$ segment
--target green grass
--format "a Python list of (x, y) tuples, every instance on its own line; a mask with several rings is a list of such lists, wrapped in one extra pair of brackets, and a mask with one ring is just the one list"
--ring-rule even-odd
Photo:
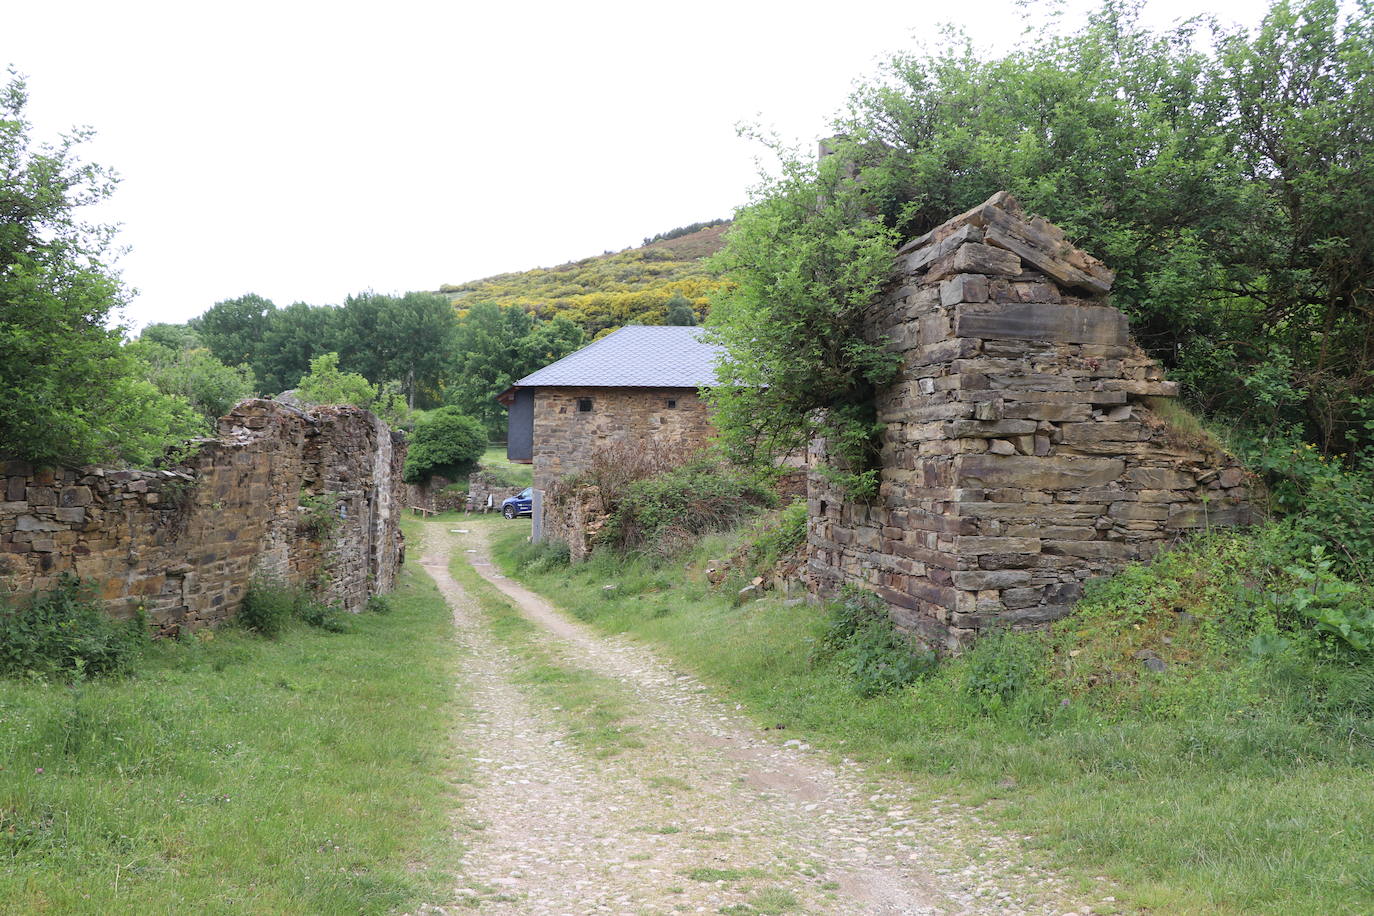
[(506, 458), (506, 445), (490, 445), (479, 459), (479, 469), (500, 477), (511, 487), (527, 487), (532, 485), (532, 465), (513, 462)]
[(621, 683), (568, 662), (540, 638), (540, 629), (524, 617), (511, 602), (472, 568), (462, 553), (451, 560), (450, 571), (479, 605), (489, 624), (489, 630), (517, 659), (518, 669), (513, 673), (516, 683), (526, 685), (538, 699), (554, 712), (566, 728), (573, 743), (584, 751), (598, 757), (612, 756), (626, 749), (642, 747), (636, 727), (628, 722), (634, 710), (633, 703)]
[[(995, 829), (1034, 837), (1032, 856), (1054, 863), (1091, 886), (1094, 875), (1109, 875), (1122, 908), (1172, 914), (1369, 914), (1374, 905), (1374, 665), (1294, 655), (1248, 661), (1230, 630), (1245, 627), (1242, 597), (1256, 566), (1248, 541), (1218, 537), (1151, 570), (1134, 570), (1049, 637), (1003, 637), (899, 691), (861, 698), (836, 653), (826, 650), (827, 610), (768, 599), (732, 606), (737, 580), (712, 590), (701, 570), (735, 545), (720, 537), (673, 561), (595, 559), (579, 567), (519, 573), (520, 579), (605, 631), (631, 633), (650, 641), (750, 711), (760, 723), (908, 777), (916, 794), (949, 796), (974, 805)], [(512, 575), (527, 525), (492, 526), (496, 557)], [(1171, 667), (1163, 676), (1145, 672), (1133, 652), (1155, 648)], [(1189, 608), (1195, 623), (1172, 612)]]
[(361, 614), (346, 635), (295, 625), (274, 641), (231, 628), (184, 641), (156, 644), (133, 677), (72, 686), (0, 681), (0, 913), (389, 913), (448, 898), (457, 851), (451, 838), (452, 785), (465, 766), (450, 744), (457, 714), (450, 613), (428, 579), (407, 569), (389, 615)]

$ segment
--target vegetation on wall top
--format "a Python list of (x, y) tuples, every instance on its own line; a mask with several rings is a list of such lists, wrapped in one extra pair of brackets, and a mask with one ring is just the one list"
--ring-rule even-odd
[[(1343, 11), (1335, 0), (1278, 0), (1254, 33), (1195, 18), (1164, 32), (1149, 31), (1138, 22), (1138, 4), (1111, 0), (1074, 33), (1038, 35), (1004, 58), (978, 57), (969, 43), (954, 42), (938, 53), (900, 55), (855, 92), (849, 114), (832, 125), (839, 159), (852, 169), (854, 181), (838, 189), (834, 174), (785, 155), (782, 172), (740, 214), (720, 262), (739, 285), (712, 311), (717, 337), (731, 349), (720, 413), (727, 441), (771, 451), (793, 445), (818, 418), (817, 401), (849, 402), (857, 378), (872, 382), (871, 351), (840, 313), (872, 287), (866, 271), (878, 258), (861, 241), (911, 238), (1004, 189), (1068, 233), (1073, 242), (1117, 271), (1112, 301), (1130, 315), (1137, 339), (1180, 380), (1191, 403), (1275, 448), (1306, 441), (1354, 467), (1374, 444), (1374, 237), (1369, 231), (1374, 169), (1374, 14), (1364, 2)], [(807, 355), (825, 388), (786, 363), (792, 353)], [(836, 335), (819, 350), (815, 328), (834, 313)], [(847, 435), (862, 440), (866, 417), (846, 423)], [(769, 380), (768, 389), (730, 385), (735, 380)]]

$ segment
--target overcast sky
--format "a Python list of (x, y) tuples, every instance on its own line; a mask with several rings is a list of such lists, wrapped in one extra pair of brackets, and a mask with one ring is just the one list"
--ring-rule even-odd
[[(699, 0), (689, 4), (618, 3), (314, 2), (241, 0), (231, 4), (69, 1), (5, 3), (0, 22), (0, 60), (29, 78), (31, 120), (40, 139), (81, 124), (98, 131), (82, 157), (114, 168), (123, 177), (118, 192), (90, 215), (102, 222), (120, 222), (124, 280), (139, 291), (126, 315), (133, 325), (187, 319), (223, 299), (254, 291), (277, 302), (339, 303), (349, 292), (423, 289), (617, 250), (679, 225), (728, 215), (747, 198), (763, 149), (735, 133), (739, 122), (759, 122), (798, 142), (812, 143), (844, 102), (855, 79), (871, 74), (888, 54), (939, 40), (938, 23), (954, 21), (990, 52), (1006, 51), (1041, 13), (1005, 0), (804, 3)], [(1236, 0), (1152, 0), (1145, 18), (1154, 25), (1208, 10), (1228, 22), (1256, 23), (1266, 4)], [(1062, 18), (1077, 26), (1090, 3), (1070, 0)]]

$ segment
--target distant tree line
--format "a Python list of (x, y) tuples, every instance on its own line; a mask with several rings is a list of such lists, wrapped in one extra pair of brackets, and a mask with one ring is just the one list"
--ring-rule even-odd
[(731, 220), (723, 218), (702, 222), (697, 222), (654, 235), (643, 239), (643, 245), (648, 245), (661, 241), (671, 240), (695, 233), (703, 230), (728, 224)]

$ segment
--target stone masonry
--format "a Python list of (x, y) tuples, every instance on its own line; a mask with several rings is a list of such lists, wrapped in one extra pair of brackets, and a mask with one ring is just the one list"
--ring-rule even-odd
[[(534, 446), (533, 461), (534, 487), (546, 491), (556, 480), (584, 467), (596, 448), (614, 442), (633, 442), (649, 438), (670, 448), (680, 446), (684, 455), (703, 447), (713, 433), (708, 408), (696, 390), (680, 388), (541, 387), (536, 390), (534, 406)], [(590, 399), (589, 411), (579, 410), (579, 400)]]
[[(1026, 215), (1012, 196), (1002, 193), (900, 248), (896, 281), (874, 307), (871, 332), (902, 357), (900, 377), (877, 396), (878, 419), (885, 424), (880, 493), (871, 506), (848, 500), (816, 473), (809, 476), (808, 580), (813, 591), (826, 596), (848, 582), (874, 591), (886, 601), (897, 624), (940, 648), (954, 649), (987, 627), (1039, 625), (1067, 614), (1087, 580), (1108, 575), (1130, 561), (1143, 560), (1185, 533), (1251, 521), (1249, 480), (1241, 465), (1202, 434), (1172, 427), (1165, 402), (1178, 389), (1130, 338), (1126, 316), (1106, 302), (1114, 274), (1097, 260), (1072, 246), (1057, 227)], [(816, 442), (811, 457), (824, 458), (824, 442)]]
[(320, 599), (358, 612), (370, 595), (391, 589), (404, 551), (397, 524), (402, 506), (404, 447), (372, 413), (353, 407), (321, 407), (304, 412), (270, 400), (245, 400), (219, 422), (218, 438), (203, 440), (184, 466), (172, 470), (138, 471), (95, 467), (44, 469), (13, 461), (0, 466), (0, 594), (11, 600), (51, 587), (59, 575), (70, 572), (92, 583), (109, 613), (123, 618), (143, 609), (160, 632), (168, 635), (232, 618), (252, 578), (261, 575), (313, 590)]

